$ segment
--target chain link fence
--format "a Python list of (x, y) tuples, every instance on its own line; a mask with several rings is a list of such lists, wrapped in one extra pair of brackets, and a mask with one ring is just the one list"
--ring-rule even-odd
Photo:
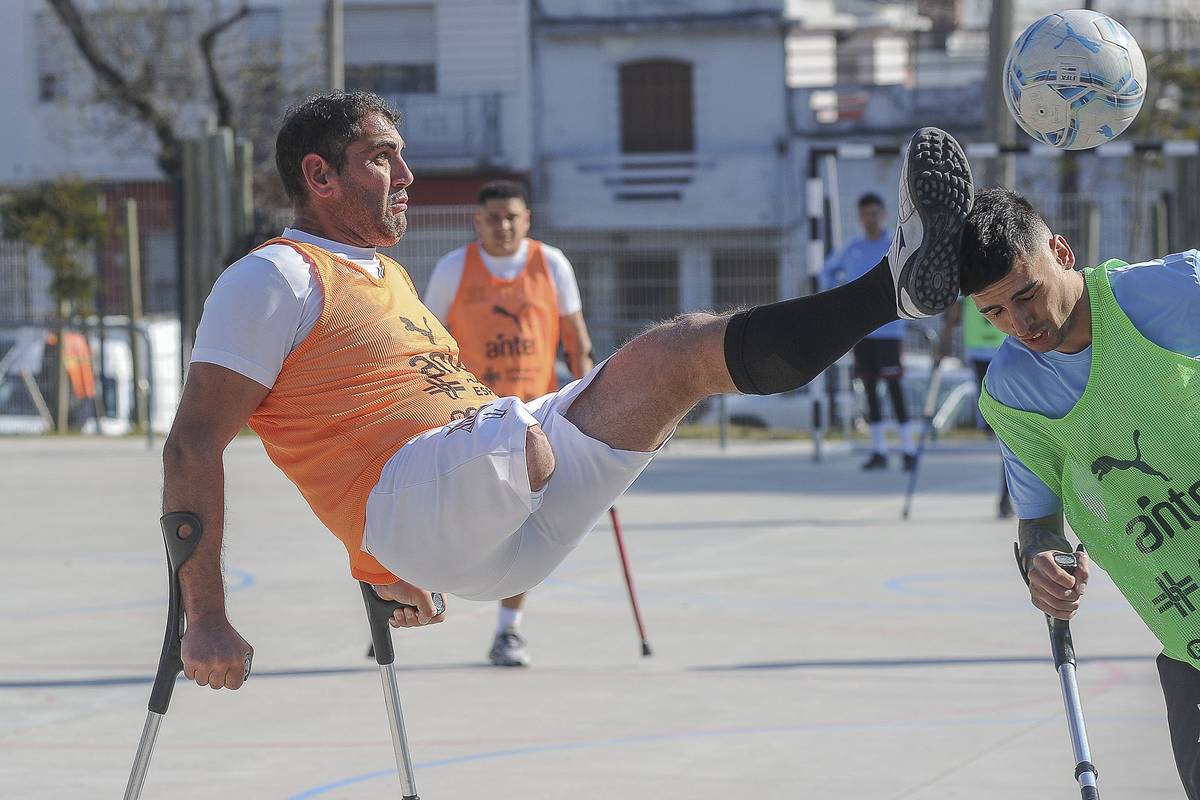
[[(167, 184), (158, 182), (98, 184), (100, 201), (109, 220), (105, 241), (92, 251), (79, 254), (83, 262), (92, 264), (98, 287), (87, 312), (103, 315), (129, 313), (129, 292), (124, 225), (124, 201), (131, 198), (137, 202), (139, 242), (141, 252), (143, 308), (147, 314), (176, 314), (178, 302), (177, 288), (179, 280), (176, 208), (173, 193)], [(36, 248), (0, 237), (0, 323), (45, 321), (54, 318), (56, 309), (49, 291), (52, 275)]]

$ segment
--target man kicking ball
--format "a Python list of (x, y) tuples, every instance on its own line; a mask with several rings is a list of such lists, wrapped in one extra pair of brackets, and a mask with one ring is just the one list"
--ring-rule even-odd
[(531, 401), (497, 397), (461, 365), (456, 341), (420, 302), (404, 269), (374, 248), (394, 245), (405, 234), (409, 186), (413, 183), (394, 115), (381, 98), (363, 92), (315, 96), (287, 113), (277, 138), (276, 165), (295, 212), (292, 227), (224, 270), (206, 302), (181, 403), (164, 451), (164, 511), (191, 511), (204, 523), (204, 537), (179, 574), (188, 621), (182, 656), (187, 676), (203, 686), (239, 688), (250, 648), (226, 619), (220, 557), (223, 534), (223, 449), (247, 423), (258, 433), (268, 454), (347, 549), (352, 575), (376, 586), (379, 596), (415, 607), (396, 612), (393, 626), (438, 623), (428, 590), (493, 601), (524, 592), (548, 576), (642, 471), (694, 403), (717, 392), (779, 393), (803, 386), (875, 328), (901, 316), (919, 318), (945, 311), (958, 297), (958, 242), (974, 191), (962, 148), (946, 133), (928, 127), (915, 134), (902, 165), (899, 232), (886, 259), (861, 278), (826, 293), (757, 307), (731, 315), (688, 313), (644, 332), (571, 385)]
[(1089, 578), (1087, 554), (1073, 576), (1054, 564), (1053, 553), (1072, 550), (1064, 534), (1063, 517), (1164, 646), (1158, 665), (1176, 761), (1189, 800), (1200, 800), (1200, 612), (1200, 564), (1193, 526), (1200, 523), (1200, 255), (1195, 249), (1133, 266), (1114, 260), (1094, 269), (1075, 270), (1075, 255), (1062, 235), (1055, 235), (1026, 200), (1005, 189), (980, 193), (963, 234), (961, 284), (983, 315), (1008, 336), (990, 363), (980, 408), (1002, 442), (1011, 498), (1020, 518), (1018, 530), (1020, 553), (1034, 605), (1058, 620), (1075, 615)]

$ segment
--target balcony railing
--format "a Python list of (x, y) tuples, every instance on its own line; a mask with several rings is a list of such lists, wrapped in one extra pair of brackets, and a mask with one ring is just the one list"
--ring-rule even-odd
[(384, 95), (386, 100), (401, 114), (400, 130), (406, 141), (408, 158), (416, 163), (431, 159), (469, 159), (475, 161), (488, 161), (501, 155), (500, 126), (500, 95), (496, 93), (464, 94), (456, 95), (413, 93)]

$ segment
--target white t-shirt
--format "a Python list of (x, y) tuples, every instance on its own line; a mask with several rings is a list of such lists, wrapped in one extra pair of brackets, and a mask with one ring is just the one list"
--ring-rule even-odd
[[(447, 323), (450, 308), (457, 293), (465, 265), (467, 245), (465, 245), (443, 256), (437, 263), (429, 281), (423, 300), (424, 304), (443, 324)], [(542, 250), (549, 275), (555, 288), (560, 317), (579, 312), (582, 307), (579, 291), (572, 266), (560, 249), (542, 243)], [(485, 266), (492, 275), (502, 280), (511, 280), (521, 273), (528, 258), (529, 240), (525, 238), (512, 256), (491, 256), (480, 246), (479, 252)]]
[[(223, 271), (206, 300), (190, 361), (216, 364), (241, 374), (268, 388), (272, 387), (285, 359), (315, 326), (323, 307), (323, 293), (319, 280), (307, 261), (293, 248), (278, 243), (255, 251), (238, 260)], [(374, 248), (354, 247), (289, 228), (284, 230), (282, 238), (316, 245), (342, 257), (369, 274), (382, 278), (383, 267), (376, 257)]]

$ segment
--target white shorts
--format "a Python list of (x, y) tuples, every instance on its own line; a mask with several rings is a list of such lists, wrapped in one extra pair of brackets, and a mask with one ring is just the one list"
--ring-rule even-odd
[[(550, 575), (645, 468), (656, 453), (616, 450), (583, 434), (562, 415), (603, 366), (602, 362), (581, 379), (526, 404), (514, 396), (501, 398), (480, 409), (475, 417), (425, 432), (406, 443), (386, 464), (367, 504), (363, 548), (396, 576), (422, 588), (479, 600), (507, 598), (530, 589)], [(555, 471), (545, 488), (536, 494), (530, 490), (525, 455), (526, 429), (539, 423), (555, 452)]]

